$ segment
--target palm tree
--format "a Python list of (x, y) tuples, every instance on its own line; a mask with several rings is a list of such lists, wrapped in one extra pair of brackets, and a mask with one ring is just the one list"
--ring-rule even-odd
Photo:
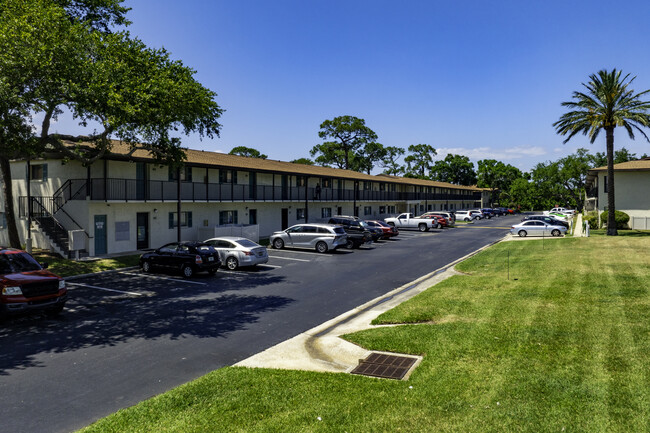
[(614, 130), (617, 126), (625, 128), (630, 138), (634, 139), (635, 130), (640, 133), (650, 142), (647, 136), (640, 127), (650, 127), (650, 102), (639, 99), (650, 90), (636, 93), (628, 87), (636, 77), (629, 78), (629, 73), (621, 79), (621, 72), (614, 69), (610, 72), (603, 70), (591, 75), (589, 83), (583, 85), (586, 89), (586, 93), (578, 92), (573, 92), (573, 101), (563, 102), (562, 106), (568, 107), (573, 110), (562, 115), (559, 120), (553, 124), (558, 134), (569, 136), (564, 141), (565, 145), (572, 137), (580, 132), (584, 135), (588, 135), (593, 145), (601, 130), (605, 130), (606, 136), (608, 205), (607, 235), (617, 236), (615, 219), (614, 164)]

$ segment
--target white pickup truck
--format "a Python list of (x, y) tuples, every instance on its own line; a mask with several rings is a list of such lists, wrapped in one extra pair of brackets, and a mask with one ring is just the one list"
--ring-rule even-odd
[(396, 227), (400, 229), (405, 228), (416, 228), (423, 232), (428, 230), (432, 228), (442, 228), (438, 222), (435, 218), (419, 218), (413, 217), (413, 214), (409, 213), (403, 213), (396, 217), (386, 218), (385, 217), (384, 221), (391, 226)]

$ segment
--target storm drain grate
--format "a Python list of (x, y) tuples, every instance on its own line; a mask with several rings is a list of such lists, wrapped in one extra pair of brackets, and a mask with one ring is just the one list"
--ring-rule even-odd
[(350, 373), (368, 376), (401, 380), (417, 360), (416, 358), (401, 356), (389, 355), (377, 353), (372, 353), (365, 359), (360, 361), (359, 365)]

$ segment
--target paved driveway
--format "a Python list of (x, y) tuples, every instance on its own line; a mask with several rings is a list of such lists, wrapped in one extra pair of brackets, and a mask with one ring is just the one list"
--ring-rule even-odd
[(0, 410), (4, 432), (68, 432), (82, 427), (121, 408), (129, 406), (221, 367), (232, 364), (287, 339), (436, 269), (504, 236), (517, 217), (501, 217), (467, 226), (424, 233), (404, 231), (394, 240), (384, 241), (354, 251), (342, 250), (323, 254), (298, 250), (269, 250), (269, 264), (252, 270), (231, 271), (221, 270), (214, 277), (199, 274), (196, 278), (185, 280), (174, 274), (143, 274), (137, 269), (70, 280), (70, 307), (57, 319), (35, 316), (12, 319), (0, 329)]

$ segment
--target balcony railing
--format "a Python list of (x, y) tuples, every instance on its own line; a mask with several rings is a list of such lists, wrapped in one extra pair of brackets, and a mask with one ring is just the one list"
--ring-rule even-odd
[[(287, 201), (366, 201), (397, 201), (450, 200), (470, 202), (481, 200), (480, 192), (469, 195), (416, 192), (405, 192), (360, 190), (356, 191), (349, 189), (323, 188), (318, 191), (312, 187), (306, 188), (302, 186), (295, 187), (283, 186), (209, 183), (189, 182), (180, 182), (180, 198), (184, 201), (224, 202)], [(80, 194), (79, 191), (87, 192), (91, 200), (114, 201), (178, 201), (178, 184), (174, 181), (142, 181), (133, 179), (99, 178), (90, 180), (90, 186), (86, 189), (83, 184), (84, 180), (75, 179), (70, 181), (75, 187), (70, 189), (75, 192), (66, 194), (68, 200), (86, 200), (85, 194)]]

